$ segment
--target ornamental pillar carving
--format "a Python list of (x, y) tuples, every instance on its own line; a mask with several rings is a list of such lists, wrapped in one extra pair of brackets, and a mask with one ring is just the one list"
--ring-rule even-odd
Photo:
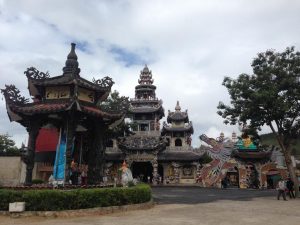
[(154, 157), (154, 158), (151, 162), (153, 169), (153, 177), (152, 182), (154, 185), (158, 184), (158, 166), (157, 157)]
[(174, 169), (174, 173), (175, 183), (178, 184), (179, 182), (180, 177), (180, 173), (179, 168), (180, 168), (180, 164), (176, 163), (177, 162), (172, 162), (172, 165)]
[(75, 134), (76, 124), (76, 119), (74, 114), (69, 114), (68, 117), (69, 117), (64, 125), (64, 127), (66, 134), (66, 158), (65, 177), (65, 183), (69, 183), (71, 170), (72, 155), (72, 151)]
[(95, 184), (100, 183), (103, 176), (104, 168), (105, 161), (104, 156), (105, 151), (104, 146), (103, 139), (104, 141), (104, 131), (106, 130), (106, 126), (105, 125), (100, 123), (101, 122), (96, 122), (95, 125), (94, 130), (90, 132), (92, 144), (89, 150), (88, 163), (88, 183), (91, 184)]
[(32, 173), (34, 166), (35, 151), (36, 143), (36, 139), (39, 133), (40, 126), (39, 122), (34, 122), (33, 124), (32, 122), (28, 128), (29, 135), (28, 148), (26, 154), (21, 157), (26, 165), (26, 173), (25, 182), (24, 184), (28, 186), (32, 185)]

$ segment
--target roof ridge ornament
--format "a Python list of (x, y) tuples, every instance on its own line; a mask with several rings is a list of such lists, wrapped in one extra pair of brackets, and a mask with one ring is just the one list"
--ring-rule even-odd
[(13, 85), (5, 85), (5, 89), (1, 89), (1, 91), (3, 94), (7, 103), (12, 102), (19, 104), (24, 104), (29, 103), (29, 99), (26, 98), (20, 95), (20, 90)]
[(65, 63), (65, 67), (63, 68), (63, 72), (64, 76), (66, 74), (79, 75), (80, 71), (79, 64), (77, 60), (78, 58), (75, 51), (76, 44), (75, 43), (71, 43), (71, 50), (67, 57), (67, 59)]
[(45, 73), (38, 70), (34, 67), (29, 67), (25, 72), (24, 70), (24, 74), (26, 74), (27, 78), (38, 79), (45, 79), (50, 78), (50, 76), (48, 72), (48, 71)]
[(176, 113), (177, 112), (180, 112), (181, 110), (181, 108), (179, 104), (179, 101), (178, 100), (175, 108)]
[(109, 77), (107, 76), (101, 79), (97, 79), (97, 81), (94, 77), (93, 79), (94, 80), (92, 80), (94, 84), (101, 86), (99, 87), (107, 88), (107, 87), (111, 88), (114, 83), (114, 81)]
[(150, 70), (149, 69), (146, 63), (143, 69), (140, 73), (140, 79), (138, 81), (139, 84), (145, 84), (150, 85), (148, 84), (153, 84), (154, 80), (152, 78), (152, 71)]

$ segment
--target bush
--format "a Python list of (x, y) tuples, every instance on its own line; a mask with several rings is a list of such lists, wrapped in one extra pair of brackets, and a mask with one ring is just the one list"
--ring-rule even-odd
[(44, 183), (44, 181), (40, 179), (33, 179), (32, 182), (32, 184), (40, 184)]
[(8, 210), (8, 203), (13, 202), (22, 201), (26, 202), (26, 210), (31, 211), (53, 211), (57, 210), (80, 209), (97, 207), (116, 206), (141, 203), (146, 202), (151, 200), (151, 190), (149, 186), (144, 184), (141, 184), (136, 186), (127, 188), (107, 188), (87, 189), (65, 190), (21, 190), (23, 191), (0, 189), (0, 210)]

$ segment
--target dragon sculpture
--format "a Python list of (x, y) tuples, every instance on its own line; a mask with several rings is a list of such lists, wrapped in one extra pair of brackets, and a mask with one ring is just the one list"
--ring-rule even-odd
[(234, 148), (235, 143), (229, 140), (220, 137), (216, 139), (210, 138), (203, 133), (199, 138), (209, 146), (201, 146), (201, 150), (207, 153), (213, 160), (209, 163), (204, 165), (200, 172), (200, 176), (198, 180), (202, 180), (203, 185), (207, 187), (212, 186), (220, 182), (226, 174), (227, 169), (236, 166), (237, 163), (231, 159), (231, 154)]

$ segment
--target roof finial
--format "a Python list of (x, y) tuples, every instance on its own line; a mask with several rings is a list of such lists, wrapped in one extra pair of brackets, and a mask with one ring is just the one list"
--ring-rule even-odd
[(181, 108), (179, 104), (179, 102), (178, 100), (175, 108), (175, 111), (181, 111)]
[(75, 48), (76, 44), (75, 43), (71, 43), (71, 50), (67, 57), (67, 59), (65, 63), (65, 67), (63, 69), (64, 74), (72, 74), (73, 72), (78, 75), (80, 71), (79, 67), (78, 69), (79, 64), (77, 60), (78, 58), (75, 52)]

